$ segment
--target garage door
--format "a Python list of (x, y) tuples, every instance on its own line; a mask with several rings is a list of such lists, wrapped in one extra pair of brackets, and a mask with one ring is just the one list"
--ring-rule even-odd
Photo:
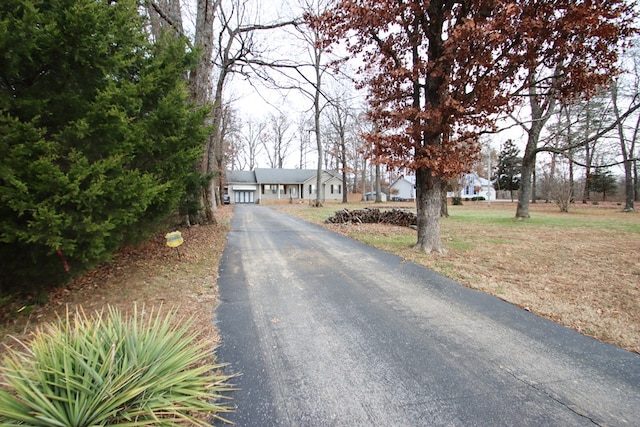
[(234, 203), (238, 204), (243, 203), (254, 203), (254, 191), (235, 191), (234, 194)]

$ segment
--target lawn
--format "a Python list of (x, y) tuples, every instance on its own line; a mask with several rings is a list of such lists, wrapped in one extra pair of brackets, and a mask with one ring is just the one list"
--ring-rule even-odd
[(329, 228), (432, 269), (465, 285), (493, 295), (603, 341), (640, 353), (640, 212), (623, 213), (619, 205), (573, 205), (568, 213), (563, 213), (553, 204), (537, 203), (530, 206), (531, 219), (524, 221), (514, 220), (516, 207), (514, 203), (467, 202), (462, 206), (449, 206), (450, 217), (441, 219), (442, 238), (448, 253), (441, 255), (427, 255), (411, 248), (416, 240), (416, 231), (408, 228), (376, 224), (344, 225), (324, 224), (324, 220), (340, 209), (360, 209), (366, 206), (383, 208), (413, 208), (412, 204), (389, 203), (380, 205), (359, 203), (347, 204), (333, 204), (320, 208), (312, 208), (305, 205), (281, 205), (277, 207), (293, 215)]

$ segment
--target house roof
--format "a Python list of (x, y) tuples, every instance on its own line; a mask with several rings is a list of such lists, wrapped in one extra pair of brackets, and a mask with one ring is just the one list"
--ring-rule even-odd
[(250, 183), (254, 184), (257, 183), (256, 178), (254, 171), (243, 171), (234, 170), (230, 171), (226, 171), (226, 181), (229, 183)]
[(314, 176), (317, 172), (316, 170), (304, 169), (275, 169), (260, 168), (255, 169), (256, 181), (260, 183), (287, 184), (295, 184), (302, 183)]
[(477, 176), (476, 175), (476, 180), (478, 181), (480, 185), (485, 186), (490, 186), (493, 184), (488, 179)]
[[(278, 184), (301, 184), (315, 177), (317, 172), (315, 169), (280, 169), (258, 168), (253, 171), (226, 171), (227, 183)], [(333, 177), (337, 175), (333, 172), (323, 171)]]
[(398, 182), (402, 180), (404, 180), (411, 184), (411, 185), (415, 186), (416, 179), (415, 175), (402, 175), (396, 179), (392, 184), (392, 186), (396, 184)]

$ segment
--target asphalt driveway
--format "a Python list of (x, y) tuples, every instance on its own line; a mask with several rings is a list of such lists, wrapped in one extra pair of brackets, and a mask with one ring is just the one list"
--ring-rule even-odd
[(464, 287), (425, 268), (263, 206), (236, 205), (226, 248), (219, 269), (220, 304), (215, 312), (223, 341), (218, 351), (219, 361), (230, 363), (226, 373), (241, 373), (234, 383), (241, 389), (230, 394), (237, 409), (229, 418), (240, 426), (538, 426), (640, 425), (640, 356), (599, 342), (490, 296)]

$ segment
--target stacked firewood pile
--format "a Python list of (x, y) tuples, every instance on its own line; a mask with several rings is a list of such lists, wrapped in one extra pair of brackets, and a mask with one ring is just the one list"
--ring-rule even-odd
[(395, 209), (382, 211), (378, 209), (365, 208), (360, 210), (352, 210), (344, 209), (340, 211), (336, 211), (334, 216), (328, 218), (325, 223), (357, 223), (383, 223), (408, 227), (417, 225), (417, 218), (415, 214), (406, 210)]

